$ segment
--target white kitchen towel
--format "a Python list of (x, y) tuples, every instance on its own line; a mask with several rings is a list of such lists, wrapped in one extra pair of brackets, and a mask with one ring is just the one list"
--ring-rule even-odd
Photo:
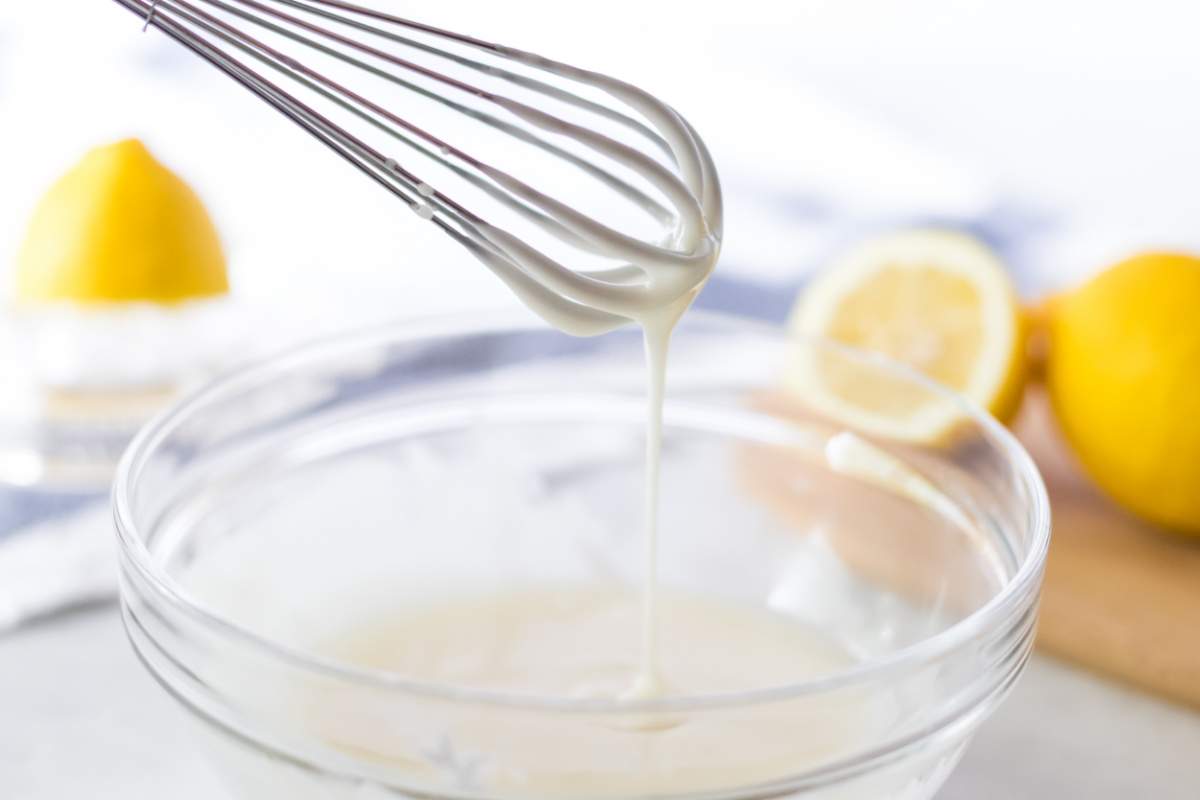
[(114, 536), (109, 505), (105, 501), (89, 504), (80, 509), (7, 532), (0, 540), (0, 633), (71, 607), (109, 600), (116, 596), (117, 578)]

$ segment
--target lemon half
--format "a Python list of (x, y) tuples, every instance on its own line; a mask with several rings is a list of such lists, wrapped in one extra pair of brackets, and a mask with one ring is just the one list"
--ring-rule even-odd
[(49, 189), (36, 208), (18, 257), (17, 298), (27, 302), (68, 301), (79, 303), (144, 302), (168, 303), (226, 293), (228, 289), (225, 259), (215, 227), (200, 200), (185, 182), (156, 160), (138, 140), (130, 139), (93, 149)]
[[(1002, 262), (985, 244), (965, 234), (921, 228), (875, 238), (851, 250), (813, 280), (797, 301), (788, 325), (793, 333), (822, 337), (890, 357), (957, 391), (1006, 422), (1016, 413), (1024, 382), (1024, 327), (1017, 294)], [(830, 414), (874, 433), (907, 440), (926, 440), (938, 437), (963, 416), (960, 406), (938, 393), (887, 376), (850, 360), (811, 355), (794, 358), (785, 382), (790, 391)]]

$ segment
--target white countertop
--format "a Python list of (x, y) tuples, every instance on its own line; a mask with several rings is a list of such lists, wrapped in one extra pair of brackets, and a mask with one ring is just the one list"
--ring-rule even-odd
[[(124, 636), (115, 606), (70, 615), (0, 639), (0, 796), (8, 800), (161, 800), (223, 800), (226, 796), (186, 738), (179, 711), (138, 664)], [(1127, 800), (1132, 797), (1152, 797), (1156, 800), (1193, 800), (1200, 795), (1200, 715), (1109, 683), (1049, 658), (1035, 657), (1014, 693), (981, 730), (938, 800)]]

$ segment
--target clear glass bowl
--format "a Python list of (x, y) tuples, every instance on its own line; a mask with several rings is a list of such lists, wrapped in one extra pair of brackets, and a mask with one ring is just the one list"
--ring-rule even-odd
[[(409, 324), (312, 345), (223, 378), (144, 428), (124, 458), (114, 488), (125, 622), (134, 648), (149, 671), (186, 711), (235, 796), (250, 798), (855, 798), (916, 800), (934, 795), (978, 725), (1011, 689), (1030, 652), (1050, 523), (1045, 490), (1031, 461), (1005, 429), (954, 395), (887, 361), (820, 341), (790, 342), (775, 329), (736, 319), (689, 313), (676, 333), (668, 382), (661, 513), (660, 572), (663, 586), (761, 610), (833, 641), (853, 658), (836, 669), (698, 694), (678, 693), (637, 701), (424, 680), (331, 655), (315, 643), (357, 621), (366, 608), (397, 607), (480, 586), (576, 586), (603, 579), (637, 590), (644, 570), (641, 520), (645, 403), (641, 342), (635, 330), (578, 340), (512, 316)], [(938, 431), (915, 439), (889, 437), (879, 414), (896, 398), (937, 409)], [(785, 387), (816, 364), (823, 374), (873, 387), (861, 400), (821, 401)]]

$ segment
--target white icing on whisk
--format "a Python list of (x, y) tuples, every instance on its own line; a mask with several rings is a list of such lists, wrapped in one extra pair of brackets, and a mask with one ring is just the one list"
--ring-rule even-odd
[[(439, 226), (474, 253), (538, 313), (567, 332), (585, 336), (606, 331), (695, 294), (713, 268), (721, 236), (722, 210), (715, 168), (703, 144), (679, 114), (649, 94), (625, 82), (521, 51), (350, 4), (278, 7), (248, 0), (160, 0), (150, 18), (147, 0), (116, 0), (222, 69), (413, 207), (424, 219), (426, 200)], [(578, 168), (580, 176), (617, 194), (619, 201), (657, 220), (662, 237), (639, 238), (607, 225), (497, 165), (494, 157), (528, 146), (549, 159)], [(424, 126), (437, 115), (405, 116), (418, 111), (415, 101), (435, 106), (487, 134), (464, 136), (456, 130), (436, 135)], [(619, 263), (584, 272), (566, 256), (551, 257), (547, 244)], [(492, 220), (494, 209), (517, 215), (527, 225), (524, 235)], [(409, 155), (393, 156), (370, 141), (382, 134), (407, 146)], [(420, 164), (432, 165), (455, 186), (419, 177)], [(330, 57), (340, 62), (336, 80), (310, 64), (328, 65)], [(421, 187), (437, 183), (439, 192), (425, 195)]]

